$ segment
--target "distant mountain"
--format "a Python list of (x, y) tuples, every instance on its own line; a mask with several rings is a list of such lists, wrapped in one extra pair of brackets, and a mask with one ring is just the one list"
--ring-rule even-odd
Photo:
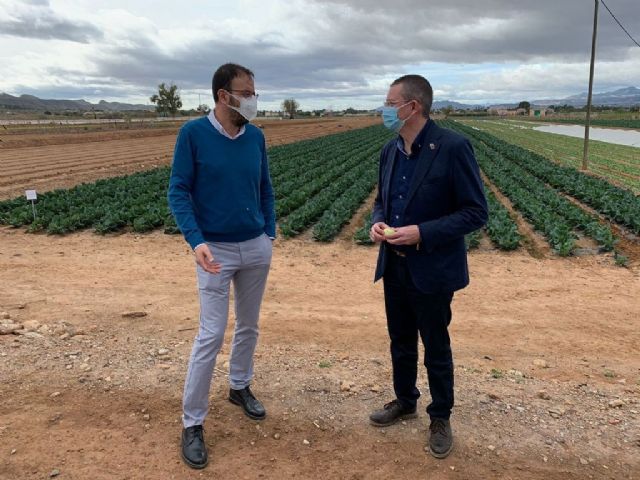
[(138, 104), (131, 104), (115, 102), (107, 102), (103, 100), (96, 104), (93, 104), (84, 100), (65, 100), (43, 99), (30, 95), (22, 95), (18, 97), (4, 93), (0, 93), (0, 110), (22, 110), (42, 112), (47, 111), (55, 112), (66, 111), (86, 111), (99, 110), (103, 111), (156, 110), (153, 106)]
[(460, 103), (455, 101), (447, 100), (440, 101), (435, 101), (432, 106), (432, 110), (439, 110), (446, 107), (450, 106), (457, 110), (473, 110), (477, 108), (483, 108), (483, 105), (473, 105)]
[[(632, 86), (623, 88), (614, 91), (598, 93), (593, 93), (592, 100), (593, 105), (616, 106), (622, 106), (627, 107), (636, 105), (640, 105), (640, 89)], [(551, 105), (562, 105), (566, 104), (576, 107), (581, 107), (587, 105), (588, 93), (584, 92), (579, 94), (567, 97), (563, 99), (559, 99), (549, 100), (551, 99), (537, 100), (530, 102), (536, 105), (546, 106)]]
[(113, 111), (136, 110), (142, 110), (155, 111), (155, 106), (150, 105), (136, 104), (130, 104), (118, 102), (108, 102), (104, 100), (100, 100), (97, 105), (97, 109), (104, 110)]

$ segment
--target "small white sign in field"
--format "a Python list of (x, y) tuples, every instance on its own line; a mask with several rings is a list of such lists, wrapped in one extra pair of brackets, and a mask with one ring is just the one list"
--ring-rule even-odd
[(37, 194), (36, 190), (26, 190), (25, 192), (26, 200), (31, 201), (34, 220), (35, 222), (36, 217), (36, 213), (35, 202), (37, 199)]

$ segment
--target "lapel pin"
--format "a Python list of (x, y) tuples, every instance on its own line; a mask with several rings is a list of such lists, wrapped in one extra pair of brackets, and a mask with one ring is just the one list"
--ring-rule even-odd
[(436, 147), (434, 143), (430, 143), (429, 146), (431, 150), (435, 150)]

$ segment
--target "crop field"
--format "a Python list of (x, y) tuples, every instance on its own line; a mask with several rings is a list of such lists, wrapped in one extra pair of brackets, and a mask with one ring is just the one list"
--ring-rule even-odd
[[(522, 237), (514, 220), (503, 204), (498, 200), (493, 192), (485, 186), (485, 193), (487, 197), (489, 212), (489, 219), (486, 226), (481, 230), (475, 231), (466, 237), (468, 250), (476, 249), (480, 244), (483, 229), (486, 232), (493, 245), (500, 250), (507, 251), (517, 249), (521, 244)], [(362, 245), (371, 245), (372, 243), (369, 237), (369, 231), (371, 227), (371, 211), (364, 218), (364, 223), (355, 233), (353, 237), (355, 242)]]
[[(314, 224), (313, 237), (318, 240), (328, 241), (334, 238), (372, 191), (377, 181), (377, 161), (381, 147), (391, 136), (380, 125), (276, 147), (269, 149), (272, 177), (276, 194), (276, 212), (282, 233), (287, 237), (296, 236)], [(99, 180), (94, 183), (80, 185), (67, 190), (61, 189), (43, 194), (38, 203), (38, 214), (35, 221), (30, 206), (22, 197), (0, 203), (0, 223), (16, 227), (27, 226), (31, 232), (45, 231), (54, 234), (63, 234), (91, 227), (98, 233), (107, 233), (129, 228), (136, 232), (145, 232), (161, 227), (168, 233), (177, 233), (174, 219), (169, 210), (166, 196), (170, 167), (159, 167), (151, 170), (120, 177)]]
[[(525, 148), (563, 165), (574, 168), (580, 168), (582, 162), (583, 148), (583, 139), (533, 130), (537, 123), (533, 122), (502, 120), (463, 120), (463, 124), (480, 129), (502, 140)], [(620, 145), (591, 140), (589, 148), (589, 171), (595, 174), (640, 194), (640, 148)]]
[[(146, 125), (128, 129), (120, 124), (115, 128), (105, 125), (93, 125), (85, 131), (83, 126), (71, 125), (37, 125), (0, 127), (0, 200), (24, 194), (25, 189), (36, 189), (40, 191), (72, 187), (78, 184), (155, 168), (170, 164), (176, 135), (179, 125), (175, 124), (167, 129), (166, 121), (157, 126)], [(269, 146), (273, 146), (367, 126), (379, 122), (374, 117), (349, 117), (308, 120), (281, 121), (261, 119), (259, 124), (263, 129)]]
[(640, 199), (630, 191), (613, 185), (605, 180), (587, 175), (572, 168), (558, 165), (542, 156), (506, 142), (485, 132), (455, 123), (450, 122), (449, 126), (462, 132), (470, 138), (478, 153), (478, 159), (482, 169), (508, 197), (512, 191), (511, 199), (525, 212), (528, 219), (547, 235), (555, 249), (563, 255), (571, 251), (571, 229), (579, 229), (591, 237), (605, 250), (613, 248), (613, 238), (606, 225), (602, 225), (594, 214), (590, 214), (560, 194), (565, 194), (574, 197), (614, 223), (624, 226), (636, 235), (640, 232)]
[[(602, 178), (585, 174), (569, 166), (560, 165), (539, 154), (504, 140), (471, 124), (442, 120), (441, 125), (457, 130), (472, 140), (481, 167), (490, 208), (490, 220), (483, 230), (489, 243), (499, 250), (517, 250), (534, 230), (559, 256), (569, 256), (579, 251), (614, 252), (615, 260), (625, 264), (629, 252), (635, 259), (638, 243), (628, 238), (640, 234), (640, 199), (633, 193)], [(378, 158), (381, 147), (392, 135), (379, 125), (272, 147), (269, 151), (272, 177), (276, 194), (276, 212), (281, 233), (286, 237), (293, 237), (309, 230), (312, 239), (326, 242), (334, 239), (370, 196), (376, 185)], [(41, 194), (35, 222), (30, 206), (21, 198), (0, 202), (0, 224), (27, 227), (29, 231), (62, 234), (89, 228), (100, 234), (125, 230), (144, 233), (161, 227), (165, 233), (179, 233), (167, 204), (166, 191), (170, 168), (151, 165), (157, 168)], [(369, 214), (354, 235), (356, 243), (368, 244)], [(469, 249), (478, 248), (484, 235), (478, 230), (466, 238)], [(487, 130), (503, 127), (501, 123), (486, 122)], [(120, 141), (123, 151), (132, 146)], [(93, 144), (87, 143), (82, 146), (88, 150)]]
[[(503, 132), (503, 137), (528, 138), (532, 131), (514, 127), (516, 134), (511, 134), (511, 127), (505, 122), (483, 121), (463, 121), (465, 122), (440, 121), (441, 125), (458, 131), (471, 140), (484, 177), (490, 211), (488, 226), (483, 229), (494, 246), (502, 250), (514, 249), (521, 245), (523, 236), (540, 234), (556, 254), (563, 256), (586, 251), (610, 252), (618, 248), (626, 254), (615, 251), (614, 258), (624, 264), (629, 256), (638, 257), (638, 235), (640, 231), (640, 198), (631, 190), (613, 184), (602, 178), (583, 173), (570, 166), (561, 165), (538, 153), (501, 139), (498, 133)], [(369, 244), (370, 214), (354, 236), (356, 243)], [(548, 137), (543, 151), (547, 152), (556, 142), (564, 142), (564, 136), (544, 134)], [(479, 245), (481, 236), (479, 231), (467, 236), (467, 245), (471, 250)], [(516, 223), (517, 214), (525, 221), (524, 229), (519, 229)], [(506, 200), (497, 201), (494, 190)], [(513, 214), (506, 211), (505, 202), (512, 208)], [(611, 148), (613, 156), (617, 150)]]

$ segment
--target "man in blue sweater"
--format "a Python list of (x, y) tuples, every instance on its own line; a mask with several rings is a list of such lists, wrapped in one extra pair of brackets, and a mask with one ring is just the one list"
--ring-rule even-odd
[(218, 68), (211, 81), (215, 107), (208, 116), (187, 122), (180, 130), (176, 143), (168, 193), (169, 204), (181, 231), (195, 254), (201, 311), (198, 333), (194, 342), (184, 389), (183, 408), (182, 458), (192, 468), (204, 468), (209, 460), (204, 440), (203, 425), (208, 409), (208, 397), (217, 355), (223, 343), (228, 317), (230, 283), (234, 283), (236, 323), (230, 358), (230, 401), (241, 407), (246, 415), (255, 420), (265, 419), (266, 410), (249, 389), (253, 374), (253, 358), (258, 336), (259, 313), (272, 255), (272, 241), (276, 235), (274, 197), (269, 171), (265, 140), (261, 130), (248, 122), (256, 117), (257, 107), (253, 72), (237, 64), (225, 64)]

